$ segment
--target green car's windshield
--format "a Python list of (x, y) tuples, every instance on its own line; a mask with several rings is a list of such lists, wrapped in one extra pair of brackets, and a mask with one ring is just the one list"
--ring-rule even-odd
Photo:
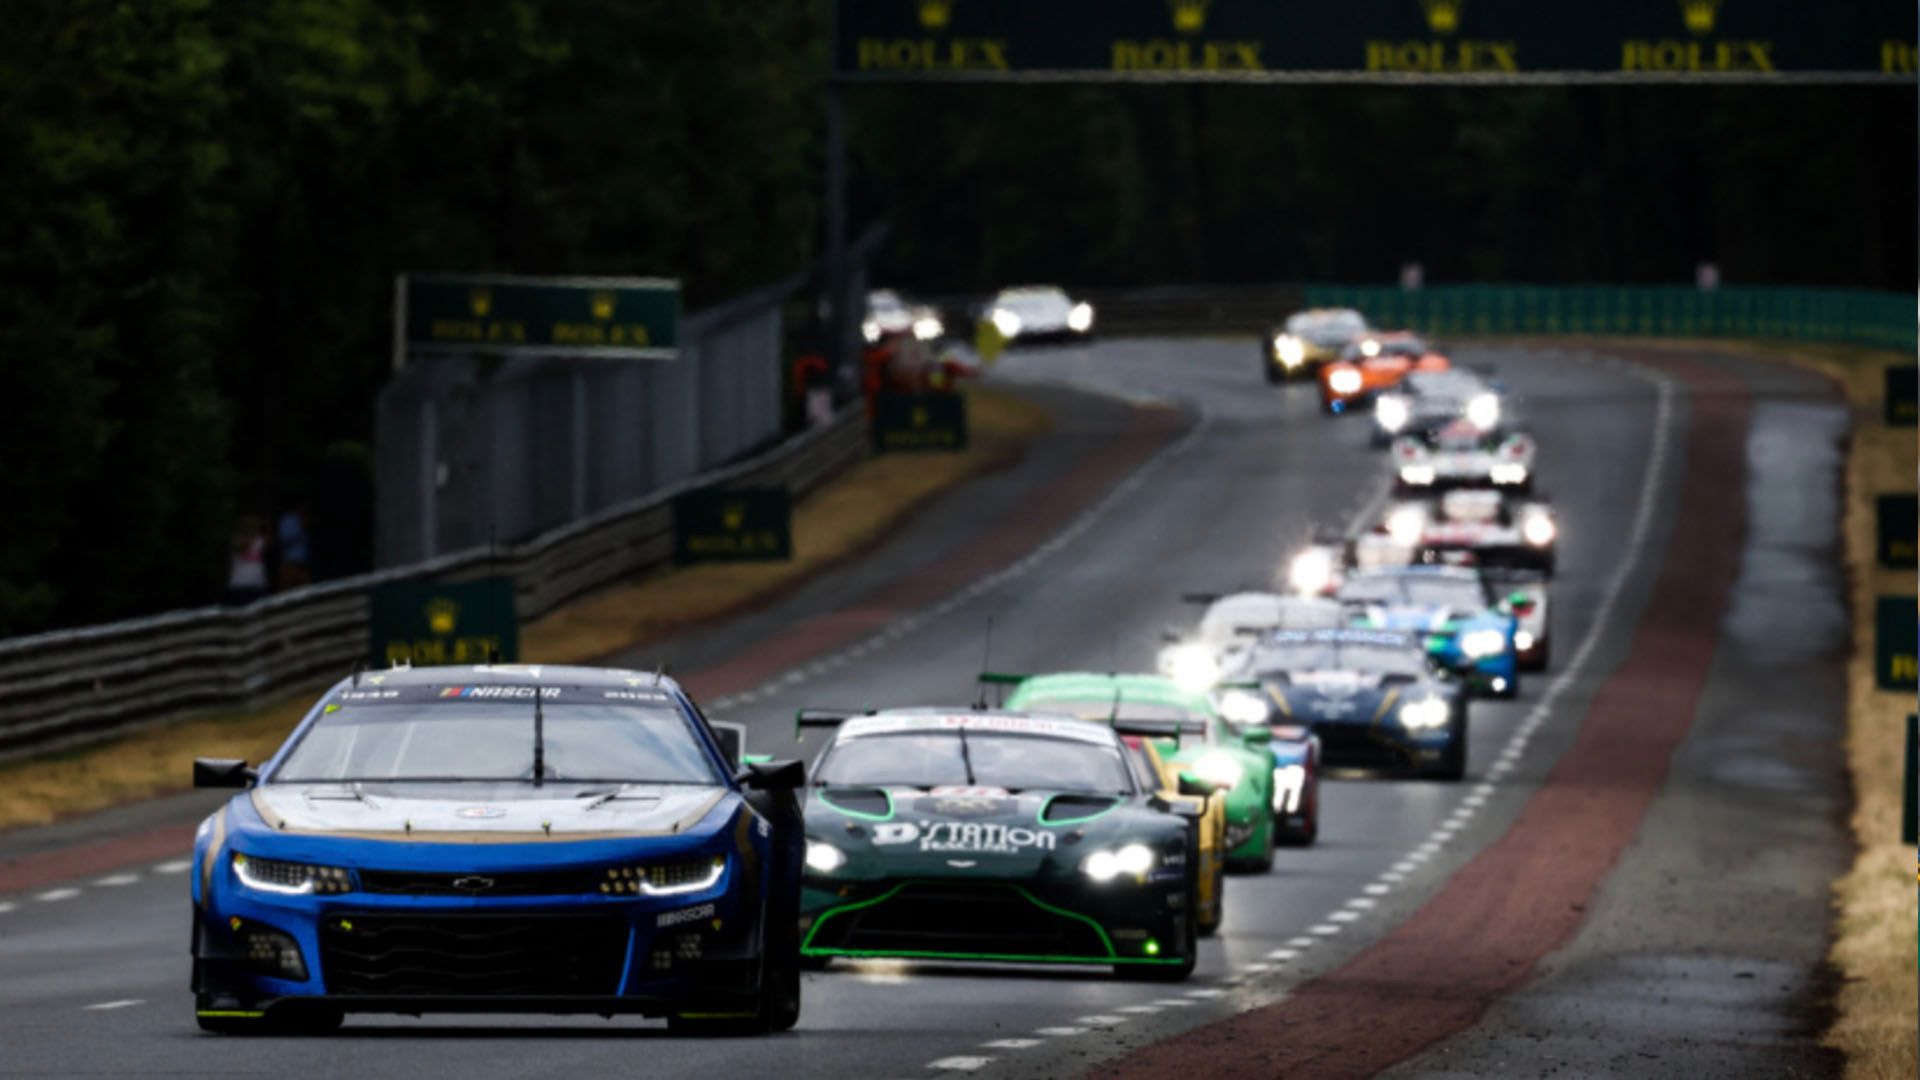
[(1037, 789), (1124, 795), (1132, 789), (1127, 765), (1116, 748), (1083, 741), (998, 732), (966, 731), (957, 731), (920, 731), (867, 735), (838, 741), (819, 767), (815, 782), (823, 785), (931, 788), (945, 786), (989, 786), (1015, 790)]
[[(320, 716), (269, 779), (274, 782), (509, 781), (533, 779), (534, 717), (530, 703), (385, 704), (344, 704)], [(623, 783), (723, 783), (685, 716), (672, 707), (623, 704), (553, 704), (543, 706), (545, 780)]]

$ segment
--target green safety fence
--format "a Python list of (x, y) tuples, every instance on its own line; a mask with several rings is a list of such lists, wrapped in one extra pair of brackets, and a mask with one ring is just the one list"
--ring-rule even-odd
[(1355, 307), (1376, 327), (1412, 327), (1427, 333), (1464, 335), (1571, 334), (1773, 338), (1858, 344), (1913, 351), (1916, 345), (1916, 300), (1914, 295), (1860, 290), (1781, 287), (1725, 287), (1709, 291), (1683, 286), (1445, 286), (1410, 290), (1389, 286), (1322, 286), (1307, 286), (1304, 299), (1312, 307)]

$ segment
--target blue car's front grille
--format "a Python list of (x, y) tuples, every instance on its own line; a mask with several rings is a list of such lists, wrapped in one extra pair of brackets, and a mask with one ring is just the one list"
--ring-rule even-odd
[(326, 917), (320, 927), (321, 969), (329, 994), (384, 997), (609, 996), (617, 994), (628, 947), (627, 921), (613, 916), (420, 914), (414, 915), (361, 913)]
[(607, 877), (604, 869), (565, 869), (561, 870), (493, 873), (457, 873), (392, 870), (359, 870), (360, 887), (368, 893), (389, 895), (502, 897), (557, 896), (597, 894), (599, 886)]

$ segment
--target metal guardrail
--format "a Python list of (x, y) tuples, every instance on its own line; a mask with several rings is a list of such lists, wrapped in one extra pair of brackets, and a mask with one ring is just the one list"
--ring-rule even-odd
[(400, 580), (461, 580), (506, 573), (516, 580), (516, 612), (522, 621), (539, 617), (596, 588), (672, 560), (674, 543), (671, 500), (681, 492), (719, 484), (786, 486), (798, 497), (865, 456), (868, 436), (861, 409), (857, 406), (842, 411), (833, 421), (737, 464), (700, 475), (515, 545), (467, 550), (420, 564), (294, 590), (239, 608), (210, 607), (0, 641), (0, 759), (23, 756), (191, 712), (244, 708), (276, 695), (323, 683), (346, 672), (367, 654), (368, 597), (374, 585)]

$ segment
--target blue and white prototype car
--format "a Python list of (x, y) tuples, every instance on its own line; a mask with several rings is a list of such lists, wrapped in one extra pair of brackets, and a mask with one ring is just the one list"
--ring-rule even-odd
[(1461, 677), (1475, 692), (1506, 698), (1517, 697), (1520, 679), (1516, 638), (1519, 627), (1513, 612), (1503, 609), (1484, 577), (1474, 569), (1434, 565), (1372, 568), (1349, 575), (1340, 586), (1336, 597), (1350, 608), (1356, 627), (1405, 631), (1420, 635), (1434, 661)]
[(789, 1029), (799, 1015), (798, 903), (804, 838), (795, 791), (805, 783), (799, 762), (738, 765), (738, 729), (715, 729), (674, 681), (656, 674), (572, 667), (492, 666), (401, 670), (343, 680), (322, 697), (276, 754), (256, 771), (235, 760), (196, 761), (195, 786), (241, 789), (197, 830), (192, 875), (192, 983), (199, 1026), (212, 1032), (329, 1031), (348, 1013), (506, 1012), (658, 1015), (688, 1034), (749, 1034)]

